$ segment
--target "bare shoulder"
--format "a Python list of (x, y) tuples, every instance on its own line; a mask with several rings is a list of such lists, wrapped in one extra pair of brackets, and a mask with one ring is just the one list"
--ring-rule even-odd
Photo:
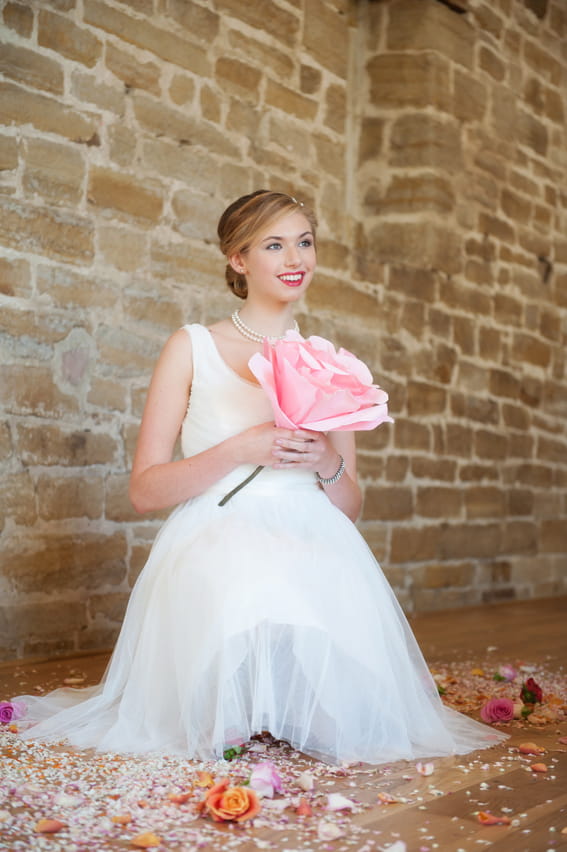
[(169, 337), (162, 350), (155, 371), (158, 375), (176, 377), (185, 383), (190, 384), (192, 379), (193, 363), (193, 358), (191, 338), (189, 334), (185, 328), (180, 328)]

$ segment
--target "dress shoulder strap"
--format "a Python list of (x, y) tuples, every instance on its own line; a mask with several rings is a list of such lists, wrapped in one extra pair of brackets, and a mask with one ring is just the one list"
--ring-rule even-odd
[(183, 329), (189, 334), (192, 346), (193, 364), (193, 382), (198, 381), (202, 378), (206, 370), (207, 365), (211, 363), (211, 356), (215, 356), (212, 350), (214, 346), (210, 333), (206, 327), (198, 323), (191, 323), (183, 326)]

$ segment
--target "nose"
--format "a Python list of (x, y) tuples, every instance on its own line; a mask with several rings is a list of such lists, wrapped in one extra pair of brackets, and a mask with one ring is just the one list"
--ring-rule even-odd
[(297, 266), (300, 262), (300, 258), (298, 250), (295, 245), (291, 245), (286, 248), (285, 263), (288, 266), (293, 267)]

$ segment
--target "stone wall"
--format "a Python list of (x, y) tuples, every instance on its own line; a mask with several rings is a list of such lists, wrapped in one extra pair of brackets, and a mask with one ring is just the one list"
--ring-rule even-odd
[(567, 303), (565, 48), (567, 13), (561, 0), (439, 3), (435, 0), (280, 0), (269, 4), (239, 0), (6, 0), (0, 3), (0, 339), (2, 357), (0, 447), (0, 658), (59, 653), (111, 646), (131, 587), (161, 520), (134, 515), (127, 498), (128, 471), (152, 364), (169, 333), (185, 321), (210, 321), (231, 311), (234, 302), (222, 285), (223, 262), (214, 240), (216, 221), (228, 201), (261, 185), (292, 192), (314, 203), (320, 220), (319, 273), (299, 317), (303, 333), (323, 332), (367, 360), (380, 384), (390, 391), (396, 424), (360, 436), (360, 469), (366, 497), (360, 526), (406, 609), (424, 609), (518, 596), (549, 595), (565, 590), (567, 473), (565, 346)]

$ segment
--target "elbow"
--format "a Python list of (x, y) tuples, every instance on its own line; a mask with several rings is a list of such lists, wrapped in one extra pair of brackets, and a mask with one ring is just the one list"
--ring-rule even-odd
[(140, 514), (144, 514), (152, 511), (153, 507), (147, 503), (148, 501), (144, 494), (143, 490), (139, 487), (137, 482), (131, 477), (129, 487), (129, 496), (130, 502), (136, 513)]

